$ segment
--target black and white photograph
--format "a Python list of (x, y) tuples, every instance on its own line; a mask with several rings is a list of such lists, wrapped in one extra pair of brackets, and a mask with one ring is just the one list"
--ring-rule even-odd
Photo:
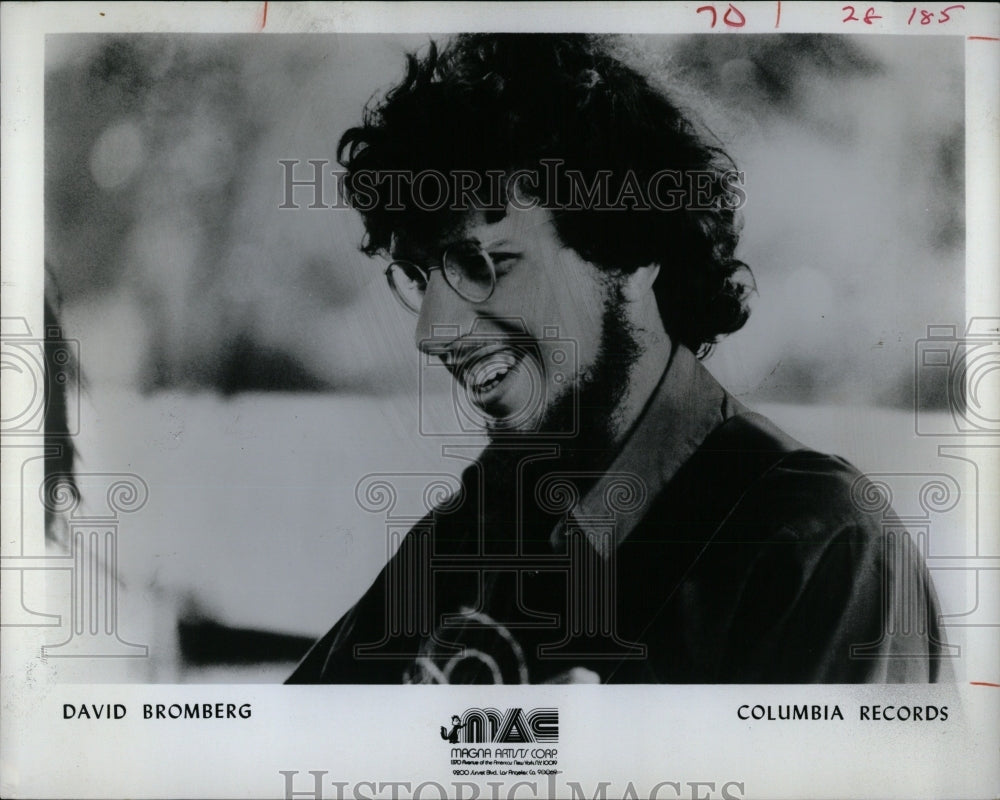
[[(1000, 708), (1000, 515), (995, 492), (1000, 451), (1000, 309), (997, 305), (997, 97), (1000, 27), (997, 7), (765, 3), (594, 6), (586, 3), (466, 4), (124, 4), (122, 12), (81, 2), (61, 21), (47, 4), (7, 6), (4, 27), (3, 422), (4, 797), (273, 797), (991, 797), (1000, 787), (995, 714)], [(37, 772), (55, 746), (71, 756), (50, 775)]]

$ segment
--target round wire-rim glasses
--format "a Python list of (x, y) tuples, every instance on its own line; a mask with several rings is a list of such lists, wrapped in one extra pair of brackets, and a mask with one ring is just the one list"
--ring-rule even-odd
[(432, 271), (440, 269), (447, 285), (462, 298), (472, 303), (483, 303), (491, 297), (496, 285), (496, 270), (491, 256), (478, 242), (470, 241), (450, 246), (443, 252), (441, 264), (424, 267), (410, 260), (399, 259), (391, 261), (385, 272), (389, 284), (399, 302), (412, 313), (419, 314)]

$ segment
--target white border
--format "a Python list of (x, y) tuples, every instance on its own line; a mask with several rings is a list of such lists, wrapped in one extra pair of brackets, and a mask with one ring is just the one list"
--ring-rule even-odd
[[(427, 738), (428, 722), (447, 718), (457, 706), (558, 705), (563, 717), (559, 767), (593, 794), (597, 781), (611, 781), (608, 797), (632, 780), (640, 791), (659, 781), (744, 781), (744, 797), (988, 797), (1000, 790), (997, 721), (1000, 717), (1000, 689), (977, 687), (495, 687), (488, 690), (463, 688), (60, 686), (50, 682), (33, 638), (21, 632), (15, 646), (3, 648), (2, 796), (281, 797), (283, 770), (326, 770), (328, 781), (451, 780), (440, 743)], [(0, 161), (3, 212), (0, 233), (3, 285), (0, 306), (4, 316), (26, 316), (33, 328), (41, 326), (42, 262), (42, 82), (45, 33), (78, 31), (248, 32), (260, 29), (263, 13), (260, 3), (94, 4), (5, 4), (0, 11), (0, 102), (3, 110)], [(631, 32), (705, 32), (707, 16), (695, 10), (706, 3), (539, 4), (421, 3), (268, 4), (264, 33), (498, 30), (574, 30)], [(997, 266), (1000, 261), (1000, 154), (997, 147), (1000, 115), (1000, 42), (966, 39), (968, 316), (1000, 316)], [(842, 3), (781, 3), (780, 31), (912, 35), (942, 34), (945, 30), (905, 27), (910, 4), (873, 3), (882, 19), (844, 29)], [(241, 701), (249, 697), (255, 706), (252, 722), (145, 723), (135, 718), (144, 702)], [(733, 710), (742, 702), (840, 704), (847, 718), (843, 723), (795, 727), (739, 723)], [(861, 702), (887, 702), (948, 703), (956, 718), (955, 725), (917, 728), (863, 725), (852, 717)], [(123, 723), (64, 723), (59, 719), (62, 702), (124, 702), (134, 713)], [(1000, 36), (1000, 7), (970, 4), (946, 31), (952, 36)], [(775, 33), (775, 2), (747, 2), (747, 25), (735, 33)], [(1000, 658), (995, 647), (982, 654), (983, 681), (1000, 682)], [(11, 525), (16, 509), (5, 499), (2, 525)], [(993, 494), (989, 523), (997, 521), (997, 498)], [(996, 485), (997, 463), (983, 486)], [(16, 482), (4, 470), (4, 492)], [(927, 3), (920, 6), (937, 10), (947, 3)], [(324, 797), (337, 796), (330, 784)]]

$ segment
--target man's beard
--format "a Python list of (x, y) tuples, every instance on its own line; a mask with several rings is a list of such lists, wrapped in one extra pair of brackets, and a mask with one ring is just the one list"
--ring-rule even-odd
[(500, 460), (515, 463), (523, 456), (525, 450), (536, 450), (541, 446), (554, 445), (559, 447), (558, 461), (546, 461), (551, 467), (566, 471), (592, 471), (605, 469), (614, 456), (616, 445), (621, 434), (619, 418), (629, 390), (632, 369), (642, 352), (633, 328), (625, 315), (625, 300), (616, 286), (613, 293), (606, 302), (602, 317), (602, 329), (597, 353), (593, 365), (580, 374), (575, 384), (568, 387), (549, 403), (535, 429), (519, 435), (510, 433), (501, 427), (486, 429), (491, 445), (502, 445)]

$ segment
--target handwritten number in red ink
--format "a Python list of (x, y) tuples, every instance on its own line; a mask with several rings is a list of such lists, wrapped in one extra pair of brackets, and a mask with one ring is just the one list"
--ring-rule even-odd
[[(738, 28), (744, 27), (746, 23), (745, 15), (735, 6), (730, 3), (723, 16), (723, 22), (727, 27)], [(712, 14), (710, 28), (715, 28), (718, 21), (718, 15), (716, 7), (707, 5), (696, 9), (696, 13), (701, 13), (707, 11)]]
[[(907, 25), (913, 24), (915, 17), (919, 11), (920, 16), (919, 23), (922, 26), (930, 25), (935, 19), (935, 15), (933, 11), (916, 7), (913, 8), (907, 21)], [(958, 4), (949, 6), (939, 12), (937, 19), (937, 24), (943, 24), (951, 20), (950, 12), (965, 9), (965, 5)]]
[[(739, 28), (745, 26), (746, 22), (746, 18), (742, 12), (732, 4), (730, 3), (728, 8), (724, 15), (723, 20), (727, 26)], [(731, 14), (735, 14), (735, 15), (731, 20)]]
[(874, 20), (884, 18), (877, 14), (874, 7), (868, 7), (864, 15), (863, 19), (855, 16), (855, 6), (846, 6), (841, 9), (848, 12), (847, 16), (841, 21), (845, 23), (852, 21), (862, 21), (868, 25), (872, 25)]
[(701, 13), (705, 11), (711, 12), (712, 16), (712, 20), (710, 24), (710, 28), (714, 28), (716, 24), (717, 20), (717, 14), (716, 9), (712, 6), (703, 6), (696, 9), (696, 13)]
[(940, 12), (940, 17), (938, 21), (939, 24), (942, 24), (950, 20), (950, 16), (949, 12), (953, 10), (965, 10), (965, 5), (953, 5), (948, 7), (947, 7)]

